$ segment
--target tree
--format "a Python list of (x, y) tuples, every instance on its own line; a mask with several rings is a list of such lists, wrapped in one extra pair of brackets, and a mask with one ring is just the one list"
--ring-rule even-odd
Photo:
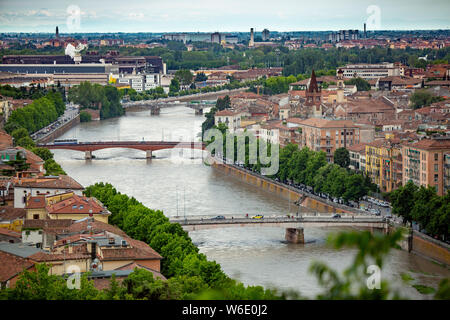
[(414, 204), (413, 200), (416, 192), (418, 188), (412, 181), (408, 181), (408, 183), (404, 186), (400, 187), (392, 192), (391, 191), (390, 197), (393, 209), (392, 208), (392, 213), (398, 215), (402, 217), (404, 222), (412, 222), (413, 218), (411, 214)]
[(95, 299), (98, 295), (98, 291), (94, 286), (92, 281), (87, 280), (87, 276), (85, 273), (80, 280), (80, 290), (70, 290), (66, 281), (62, 276), (52, 275), (49, 273), (50, 267), (44, 264), (35, 264), (36, 271), (30, 271), (26, 270), (20, 274), (19, 278), (15, 285), (14, 289), (8, 289), (2, 293), (7, 299), (16, 300), (88, 300)]
[(334, 153), (334, 163), (335, 163), (344, 168), (346, 168), (349, 166), (350, 162), (350, 158), (349, 151), (345, 148), (341, 147), (341, 148), (336, 149)]
[(359, 77), (357, 78), (352, 78), (351, 80), (345, 81), (345, 84), (350, 85), (356, 85), (358, 91), (370, 91), (371, 89), (369, 82)]
[(21, 128), (14, 130), (11, 134), (11, 136), (13, 137), (15, 144), (19, 140), (26, 137), (29, 137), (29, 134), (26, 128), (21, 127)]
[(169, 92), (174, 93), (179, 92), (180, 88), (180, 84), (178, 80), (175, 77), (173, 80), (172, 78), (169, 88)]
[(48, 159), (44, 164), (44, 169), (46, 170), (46, 174), (49, 175), (55, 175), (53, 176), (62, 175), (66, 175), (66, 173), (58, 163), (53, 159)]
[(91, 121), (91, 114), (90, 114), (85, 111), (81, 111), (80, 114), (80, 122), (87, 122)]
[(442, 97), (440, 97), (436, 96), (429, 92), (425, 90), (417, 90), (411, 95), (410, 100), (412, 107), (414, 109), (425, 107), (430, 105), (430, 104), (444, 100)]
[(186, 86), (190, 85), (191, 84), (194, 77), (190, 70), (186, 69), (182, 69), (175, 72), (175, 79), (177, 79), (180, 83), (181, 85)]
[(231, 101), (229, 96), (227, 95), (223, 98), (218, 98), (216, 102), (216, 108), (218, 111), (222, 111), (222, 110), (230, 108), (231, 104)]
[(197, 82), (202, 82), (207, 80), (207, 77), (204, 72), (201, 72), (197, 73), (195, 80)]
[(375, 262), (376, 266), (382, 269), (385, 258), (391, 249), (398, 247), (397, 243), (402, 239), (402, 230), (399, 229), (391, 234), (384, 235), (380, 234), (372, 233), (368, 231), (358, 232), (344, 232), (329, 236), (327, 243), (331, 245), (336, 249), (344, 247), (356, 247), (358, 251), (351, 265), (340, 274), (322, 262), (315, 262), (311, 265), (310, 270), (318, 279), (320, 285), (324, 287), (324, 291), (316, 297), (320, 300), (347, 300), (351, 299), (360, 300), (374, 300), (397, 299), (401, 298), (398, 292), (390, 288), (387, 280), (381, 280), (380, 289), (372, 289), (367, 286), (367, 271), (369, 266)]
[(45, 161), (52, 159), (53, 159), (53, 154), (49, 149), (45, 148), (37, 147), (35, 147), (31, 149), (31, 151)]

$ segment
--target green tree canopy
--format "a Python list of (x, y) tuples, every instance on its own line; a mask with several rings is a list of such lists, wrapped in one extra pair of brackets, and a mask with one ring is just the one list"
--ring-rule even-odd
[(350, 162), (350, 156), (349, 151), (345, 148), (341, 147), (343, 148), (337, 148), (334, 153), (334, 163), (335, 163), (344, 168), (346, 168), (349, 166)]

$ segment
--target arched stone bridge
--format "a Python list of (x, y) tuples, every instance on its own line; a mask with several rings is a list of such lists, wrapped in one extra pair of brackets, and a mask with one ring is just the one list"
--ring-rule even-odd
[(205, 150), (205, 144), (201, 142), (189, 142), (167, 141), (100, 141), (98, 142), (81, 142), (66, 144), (51, 143), (49, 144), (39, 144), (36, 146), (51, 149), (64, 149), (85, 152), (85, 159), (92, 159), (92, 152), (98, 150), (112, 148), (126, 148), (146, 151), (146, 158), (152, 158), (152, 151), (155, 151), (164, 149), (181, 148), (192, 149)]

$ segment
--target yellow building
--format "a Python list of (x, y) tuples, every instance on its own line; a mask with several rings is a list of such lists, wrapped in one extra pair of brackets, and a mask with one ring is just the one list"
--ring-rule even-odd
[(4, 228), (10, 230), (18, 232), (20, 232), (22, 227), (24, 218), (25, 218), (26, 212), (24, 209), (20, 208), (15, 208), (11, 206), (3, 206), (1, 207), (0, 208), (0, 228)]
[(67, 193), (45, 196), (46, 195), (30, 196), (27, 199), (26, 212), (27, 210), (26, 219), (66, 219), (77, 220), (91, 216), (96, 220), (106, 223), (108, 223), (108, 218), (111, 213), (96, 199), (77, 195), (73, 192), (67, 192)]
[(366, 172), (371, 178), (373, 183), (377, 184), (381, 192), (390, 192), (402, 185), (402, 147), (399, 141), (392, 139), (379, 139), (367, 144), (366, 147)]
[(379, 139), (381, 140), (376, 140), (370, 143), (366, 144), (366, 174), (370, 176), (373, 182), (379, 186), (381, 185), (381, 166), (382, 146), (383, 140)]

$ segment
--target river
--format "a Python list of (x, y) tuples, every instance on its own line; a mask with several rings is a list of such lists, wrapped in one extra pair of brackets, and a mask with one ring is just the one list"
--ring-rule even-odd
[[(95, 160), (84, 160), (84, 153), (70, 150), (53, 150), (56, 160), (68, 174), (85, 186), (101, 181), (111, 183), (121, 192), (134, 197), (150, 208), (163, 210), (166, 216), (214, 215), (218, 214), (237, 215), (261, 213), (265, 215), (293, 213), (296, 209), (292, 203), (233, 178), (202, 164), (202, 152), (177, 149), (156, 151), (152, 160), (147, 160), (143, 151), (128, 149), (107, 149), (94, 152)], [(228, 275), (248, 285), (262, 285), (267, 288), (274, 287), (284, 290), (292, 289), (311, 299), (322, 290), (315, 277), (307, 271), (312, 261), (322, 261), (340, 271), (351, 264), (356, 251), (351, 249), (336, 250), (328, 247), (325, 242), (327, 235), (337, 229), (305, 228), (305, 245), (288, 244), (284, 242), (285, 229), (281, 228), (255, 227), (229, 228), (195, 231), (189, 233), (193, 241), (209, 259), (217, 261)], [(182, 106), (161, 109), (161, 115), (151, 116), (148, 110), (129, 110), (123, 117), (78, 124), (59, 138), (75, 138), (81, 141), (140, 140), (190, 141), (198, 136), (204, 116), (194, 116), (194, 110)], [(415, 255), (394, 249), (387, 260), (382, 272), (382, 279), (388, 279), (404, 296), (415, 299), (429, 299), (430, 295), (419, 294), (410, 284), (418, 283), (435, 287), (441, 278), (450, 276), (449, 270)], [(401, 280), (401, 273), (409, 273), (414, 279), (409, 285)]]

